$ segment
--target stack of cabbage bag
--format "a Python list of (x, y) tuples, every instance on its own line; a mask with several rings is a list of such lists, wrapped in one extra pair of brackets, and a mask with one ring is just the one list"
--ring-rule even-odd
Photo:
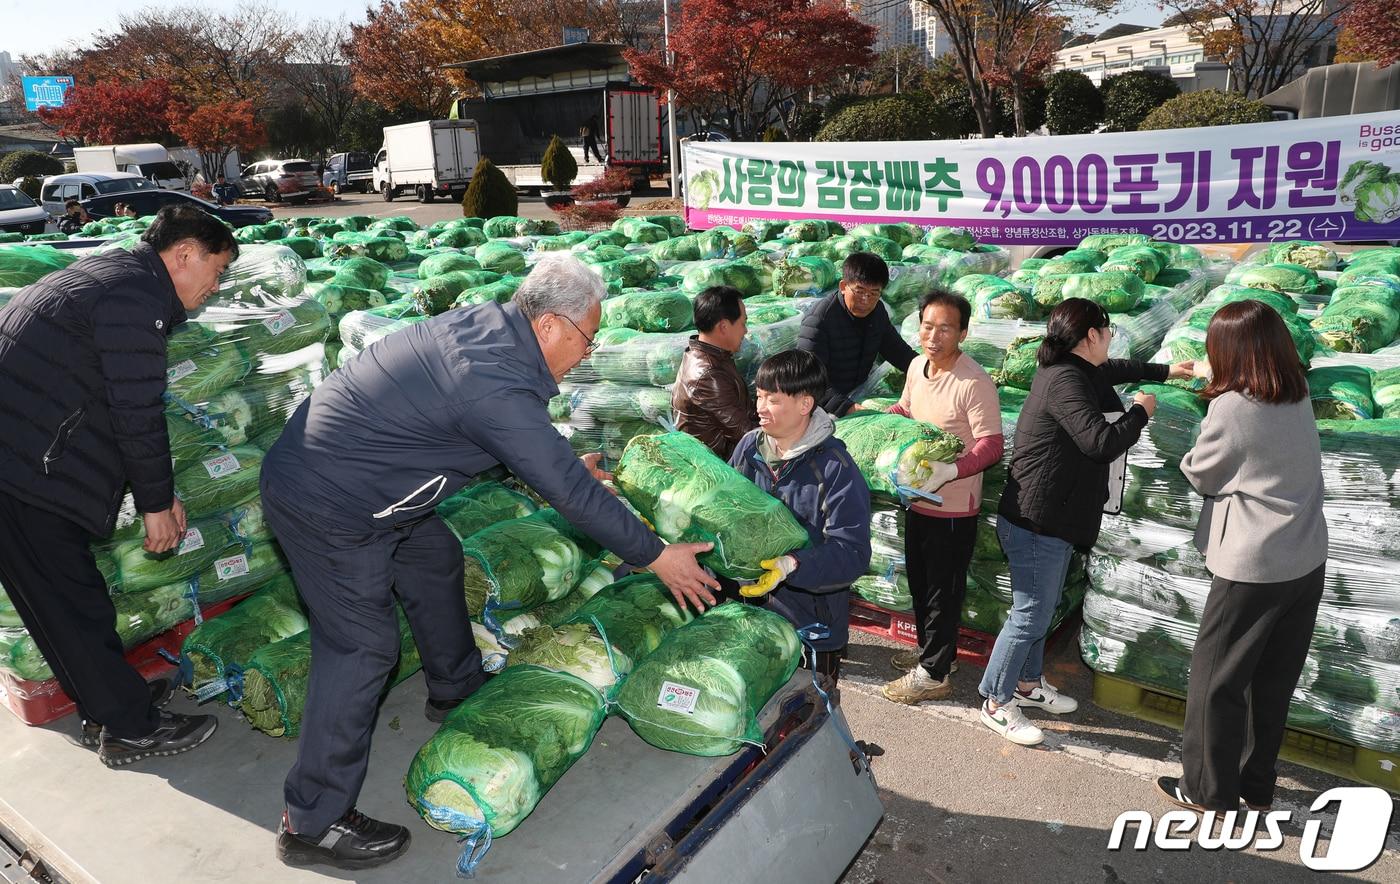
[[(282, 246), (242, 246), (242, 254), (225, 273), (214, 296), (169, 337), (166, 408), (176, 491), (186, 510), (189, 528), (175, 551), (157, 557), (143, 551), (143, 525), (128, 494), (113, 537), (92, 547), (117, 609), (117, 631), (128, 649), (203, 613), (206, 607), (249, 593), (288, 573), (286, 561), (264, 522), (258, 496), (259, 473), (265, 450), (278, 437), (288, 417), (319, 380), (329, 322), (324, 308), (304, 293), (306, 275), (301, 258)], [(0, 608), (0, 666), (27, 680), (49, 679), (52, 673), (6, 601)]]
[[(1325, 590), (1307, 664), (1291, 704), (1289, 725), (1381, 752), (1400, 752), (1400, 645), (1395, 639), (1400, 607), (1393, 589), (1393, 576), (1400, 565), (1400, 518), (1395, 507), (1400, 458), (1400, 347), (1381, 348), (1371, 353), (1338, 352), (1316, 339), (1308, 377), (1322, 445), (1326, 517), (1331, 541)], [(1190, 655), (1212, 578), (1191, 541), (1202, 503), (1178, 470), (1181, 458), (1191, 445), (1206, 409), (1195, 393), (1176, 386), (1147, 386), (1158, 398), (1158, 410), (1140, 445), (1131, 452), (1123, 516), (1108, 519), (1090, 565), (1092, 588), (1085, 600), (1081, 650), (1093, 669), (1179, 694), (1186, 691)], [(1338, 273), (1287, 262), (1258, 265), (1237, 275), (1236, 284), (1290, 286), (1279, 293), (1260, 288), (1254, 297), (1284, 312), (1290, 303), (1321, 337), (1324, 328), (1315, 319), (1343, 285), (1321, 275), (1317, 291), (1305, 292), (1315, 273)], [(1369, 276), (1391, 272), (1371, 270), (1391, 249), (1353, 255), (1340, 275), (1365, 267)], [(1303, 243), (1290, 256), (1326, 266), (1337, 259), (1324, 247)]]

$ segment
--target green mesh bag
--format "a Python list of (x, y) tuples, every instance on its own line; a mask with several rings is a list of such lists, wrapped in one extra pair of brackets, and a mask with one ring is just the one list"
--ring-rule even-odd
[[(309, 629), (266, 645), (252, 654), (244, 669), (241, 696), (237, 700), (239, 710), (253, 727), (271, 736), (292, 738), (299, 734), (305, 703), (311, 664), (311, 643)], [(386, 688), (396, 686), (421, 668), (421, 659), (410, 628), (402, 610), (396, 608), (401, 643), (399, 660), (390, 674)]]
[(429, 279), (436, 276), (455, 271), (481, 271), (481, 266), (474, 258), (456, 251), (449, 251), (431, 255), (418, 264), (416, 274), (421, 279)]
[(975, 235), (966, 228), (956, 227), (936, 226), (928, 231), (923, 238), (923, 242), (928, 245), (960, 251), (967, 251), (973, 248), (977, 241)]
[(702, 258), (699, 239), (698, 235), (684, 235), (665, 240), (656, 244), (649, 253), (653, 261), (660, 262), (675, 262), (696, 261)]
[(1261, 263), (1288, 263), (1314, 270), (1329, 271), (1337, 270), (1338, 264), (1338, 255), (1331, 248), (1315, 242), (1295, 240), (1271, 244), (1259, 258)]
[(631, 242), (648, 244), (661, 242), (670, 238), (671, 234), (669, 229), (640, 217), (628, 217), (619, 219), (614, 229), (626, 235)]
[(1098, 234), (1084, 237), (1079, 244), (1079, 249), (1091, 249), (1104, 252), (1108, 252), (1121, 247), (1133, 245), (1148, 245), (1151, 241), (1150, 236), (1143, 234)]
[(525, 665), (536, 665), (558, 672), (566, 672), (587, 682), (605, 697), (610, 696), (634, 665), (631, 657), (609, 646), (592, 623), (568, 623), (557, 626), (543, 625), (526, 629), (516, 638), (507, 658), (507, 668)]
[(655, 261), (647, 256), (629, 255), (613, 260), (593, 264), (593, 271), (599, 274), (607, 283), (624, 288), (634, 288), (646, 285), (658, 277), (659, 270)]
[(1374, 401), (1382, 416), (1386, 418), (1400, 418), (1400, 365), (1376, 373), (1372, 380), (1372, 390)]
[(1098, 269), (1102, 271), (1123, 271), (1130, 272), (1138, 276), (1146, 283), (1153, 283), (1159, 274), (1167, 268), (1168, 259), (1163, 253), (1149, 246), (1126, 246), (1112, 251)]
[(265, 646), (303, 632), (310, 626), (291, 577), (284, 575), (274, 579), (265, 586), (224, 614), (199, 624), (184, 641), (182, 653), (193, 664), (193, 685), (197, 688), (208, 683), (224, 679), (230, 665), (243, 666), (256, 651)]
[(510, 833), (530, 814), (544, 795), (587, 750), (605, 717), (604, 698), (592, 686), (570, 674), (533, 666), (513, 666), (503, 671), (455, 708), (437, 733), (416, 754), (404, 779), (408, 802), (435, 828), (467, 837), (467, 850), (479, 859), (494, 838)]
[(188, 580), (201, 572), (215, 560), (242, 549), (242, 545), (226, 524), (216, 519), (191, 519), (177, 549), (157, 555), (146, 552), (141, 537), (124, 541), (113, 547), (112, 554), (118, 566), (119, 580), (108, 588), (114, 593), (137, 592)]
[(212, 605), (254, 591), (275, 577), (288, 575), (291, 567), (278, 544), (270, 538), (244, 540), (241, 548), (228, 550), (196, 575), (198, 596), (201, 604)]
[(1314, 415), (1320, 420), (1370, 420), (1377, 416), (1376, 405), (1372, 393), (1372, 376), (1370, 370), (1362, 366), (1341, 365), (1316, 368), (1309, 372), (1307, 376)]
[(697, 293), (712, 286), (725, 285), (731, 286), (739, 290), (744, 297), (752, 297), (760, 294), (766, 289), (757, 270), (750, 264), (740, 261), (715, 261), (701, 263), (686, 271), (683, 277), (683, 287), (686, 292)]
[(506, 243), (498, 242), (489, 242), (475, 248), (474, 257), (483, 269), (501, 274), (523, 274), (526, 270), (526, 262), (524, 254)]
[(466, 488), (446, 499), (437, 506), (436, 511), (458, 538), (463, 540), (480, 531), (495, 524), (527, 516), (539, 509), (530, 498), (497, 482), (484, 482)]
[(498, 281), (464, 290), (455, 300), (453, 306), (457, 307), (468, 306), (490, 302), (505, 304), (512, 300), (514, 293), (523, 281), (523, 277), (517, 276), (505, 276)]
[(603, 302), (601, 327), (624, 327), (652, 333), (679, 332), (694, 328), (692, 300), (680, 291), (675, 289), (659, 291), (637, 291), (609, 298)]
[(722, 575), (738, 580), (754, 580), (763, 573), (760, 563), (806, 545), (809, 540), (804, 529), (780, 501), (759, 489), (696, 439), (684, 433), (675, 432), (635, 438), (627, 446), (614, 477), (627, 499), (653, 524), (658, 535), (668, 542), (713, 542), (714, 549), (699, 556), (700, 561)]
[(775, 294), (791, 296), (806, 295), (818, 295), (833, 289), (840, 280), (840, 272), (834, 263), (826, 258), (811, 256), (787, 259), (777, 265), (772, 274), (772, 289)]
[(924, 491), (930, 480), (931, 464), (935, 462), (952, 463), (965, 447), (960, 439), (930, 424), (896, 414), (876, 413), (872, 414), (856, 413), (836, 421), (835, 436), (843, 441), (872, 492), (898, 498), (910, 489)]
[(1038, 278), (1033, 291), (1034, 300), (1045, 310), (1051, 309), (1067, 298), (1083, 298), (1098, 304), (1109, 312), (1126, 312), (1137, 306), (1145, 295), (1144, 280), (1134, 272), (1123, 270), (1107, 270), (1098, 272), (1057, 275), (1043, 275)]
[(801, 660), (801, 644), (793, 627), (780, 615), (755, 606), (731, 602), (719, 605), (665, 636), (660, 646), (635, 667), (616, 696), (616, 705), (639, 737), (657, 748), (702, 756), (728, 756), (746, 744), (762, 745), (763, 736), (756, 716), (773, 694), (789, 680)]
[(999, 386), (1009, 386), (1030, 391), (1038, 364), (1036, 354), (1043, 339), (1042, 335), (1014, 339), (1006, 349), (1001, 369), (994, 374), (994, 379)]
[(582, 578), (587, 559), (578, 545), (539, 512), (529, 516), (495, 524), (471, 535), (463, 543), (465, 562), (464, 589), (470, 613), (482, 616), (487, 626), (499, 631), (496, 611), (530, 610), (548, 602), (557, 601), (569, 593)]
[(1350, 298), (1337, 303), (1330, 303), (1311, 324), (1324, 344), (1336, 351), (1346, 352), (1371, 353), (1392, 343), (1400, 329), (1400, 311), (1383, 302), (1356, 298)]
[(1261, 265), (1241, 265), (1232, 270), (1226, 277), (1225, 282), (1284, 293), (1315, 294), (1321, 290), (1322, 284), (1314, 270), (1295, 264), (1273, 263)]
[(866, 575), (859, 578), (852, 584), (852, 591), (862, 599), (885, 610), (902, 612), (913, 611), (913, 602), (906, 575), (902, 573), (887, 576)]
[(677, 606), (670, 592), (658, 578), (651, 574), (635, 574), (604, 587), (574, 613), (569, 622), (577, 624), (589, 624), (599, 629), (610, 647), (633, 661), (641, 661), (659, 646), (667, 634), (694, 618), (690, 611)]

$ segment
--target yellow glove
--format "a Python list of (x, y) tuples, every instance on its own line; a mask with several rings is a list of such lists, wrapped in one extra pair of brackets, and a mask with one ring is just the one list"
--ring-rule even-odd
[(646, 528), (656, 534), (656, 530), (652, 522), (646, 517), (638, 513), (637, 517), (646, 527)]
[(765, 572), (755, 583), (740, 587), (740, 595), (745, 598), (760, 598), (771, 592), (791, 574), (795, 571), (798, 565), (797, 560), (789, 554), (775, 559), (765, 560), (760, 563)]

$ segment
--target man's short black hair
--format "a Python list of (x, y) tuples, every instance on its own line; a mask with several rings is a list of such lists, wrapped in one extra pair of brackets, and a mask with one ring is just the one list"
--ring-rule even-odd
[(768, 358), (760, 365), (755, 378), (755, 388), (769, 392), (777, 392), (791, 396), (809, 395), (819, 401), (825, 394), (828, 387), (828, 376), (822, 363), (810, 352), (795, 349), (776, 354)]
[(141, 239), (161, 253), (184, 239), (195, 239), (208, 253), (221, 254), (231, 249), (233, 259), (238, 257), (238, 244), (231, 229), (221, 220), (194, 206), (177, 204), (164, 207), (158, 212)]
[(221, 172), (216, 175), (216, 180), (218, 179), (222, 179), (226, 178), (226, 174)]
[(77, 198), (70, 198), (65, 201), (64, 206), (65, 210), (69, 210), (82, 206)]
[(865, 252), (853, 252), (845, 260), (842, 266), (842, 281), (851, 284), (877, 285), (883, 288), (889, 281), (889, 270), (885, 261), (876, 254)]
[(972, 307), (967, 299), (960, 295), (946, 290), (934, 289), (925, 294), (921, 299), (918, 308), (918, 314), (922, 323), (925, 308), (935, 304), (954, 308), (958, 311), (960, 322), (960, 329), (966, 331), (969, 327)]
[(709, 333), (721, 320), (737, 321), (741, 314), (743, 297), (740, 291), (730, 286), (720, 285), (706, 288), (696, 296), (693, 303), (694, 323), (697, 330), (702, 333)]

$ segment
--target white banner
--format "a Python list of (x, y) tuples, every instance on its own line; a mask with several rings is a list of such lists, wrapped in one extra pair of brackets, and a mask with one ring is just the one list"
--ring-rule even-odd
[(984, 242), (1003, 245), (1073, 243), (1092, 233), (1145, 233), (1161, 239), (1190, 243), (1287, 240), (1386, 240), (1400, 238), (1400, 112), (1205, 128), (1129, 133), (928, 142), (687, 143), (684, 149), (686, 219), (692, 228), (742, 224), (753, 219), (823, 218), (849, 224), (898, 221), (970, 228)]

